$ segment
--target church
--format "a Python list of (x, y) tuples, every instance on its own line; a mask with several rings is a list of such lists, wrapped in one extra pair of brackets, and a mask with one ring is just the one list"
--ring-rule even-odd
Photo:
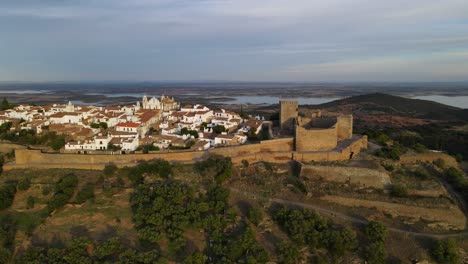
[(167, 111), (175, 110), (180, 108), (180, 104), (175, 101), (173, 97), (172, 98), (162, 95), (160, 100), (159, 100), (155, 97), (150, 98), (152, 99), (148, 99), (146, 95), (144, 97), (143, 95), (142, 103), (141, 107), (144, 109), (156, 109), (160, 110)]

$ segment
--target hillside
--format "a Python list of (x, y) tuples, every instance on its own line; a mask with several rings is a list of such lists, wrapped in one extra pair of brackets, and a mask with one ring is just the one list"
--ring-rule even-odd
[(468, 111), (458, 108), (426, 100), (412, 99), (381, 93), (372, 93), (374, 94), (369, 94), (354, 96), (342, 99), (319, 105), (313, 106), (316, 108), (331, 110), (338, 110), (353, 109), (353, 112), (357, 110), (361, 113), (365, 114), (370, 113), (377, 113), (399, 115), (419, 118), (451, 121), (458, 120), (468, 121)]

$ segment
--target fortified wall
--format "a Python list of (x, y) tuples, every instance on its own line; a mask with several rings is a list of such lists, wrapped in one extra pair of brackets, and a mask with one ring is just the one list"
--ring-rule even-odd
[(330, 151), (337, 147), (339, 141), (353, 138), (352, 137), (352, 126), (353, 119), (352, 115), (345, 115), (334, 118), (319, 117), (315, 118), (298, 118), (295, 131), (296, 145), (296, 151), (300, 152), (313, 151)]
[(244, 159), (251, 163), (265, 161), (273, 163), (286, 163), (292, 160), (305, 162), (318, 161), (349, 160), (351, 153), (358, 154), (361, 149), (367, 147), (367, 136), (355, 136), (343, 145), (342, 149), (338, 149), (333, 151), (320, 151), (298, 152), (293, 150), (294, 143), (294, 138), (287, 138), (263, 141), (257, 144), (251, 144), (233, 147), (216, 148), (205, 151), (188, 151), (166, 152), (147, 154), (131, 154), (125, 155), (119, 154), (113, 155), (91, 154), (84, 154), (44, 153), (40, 150), (22, 149), (15, 150), (16, 162), (5, 164), (3, 168), (5, 170), (28, 168), (48, 169), (49, 168), (64, 168), (85, 169), (102, 170), (107, 164), (112, 162), (119, 167), (132, 166), (143, 160), (162, 159), (172, 162), (187, 163), (192, 163), (206, 159), (211, 154), (216, 154), (231, 158), (234, 164), (240, 164)]
[(163, 151), (147, 154), (108, 155), (102, 154), (85, 154), (43, 153), (39, 150), (21, 149), (15, 150), (16, 159), (15, 163), (4, 164), (3, 170), (8, 170), (16, 168), (65, 168), (88, 169), (103, 169), (105, 165), (112, 162), (119, 167), (132, 166), (143, 160), (162, 159), (172, 162), (192, 163), (206, 159), (211, 154), (216, 154), (231, 158), (233, 163), (240, 164), (244, 159), (252, 163), (263, 161), (275, 163), (284, 163), (294, 160), (303, 162), (348, 160), (365, 148), (367, 148), (367, 136), (352, 135), (353, 125), (353, 115), (346, 115), (335, 117), (322, 117), (320, 111), (315, 112), (309, 117), (298, 117), (298, 102), (280, 101), (281, 112), (280, 117), (281, 128), (288, 132), (294, 131), (294, 137), (284, 138), (262, 141), (256, 144), (248, 144), (210, 149), (206, 151)]

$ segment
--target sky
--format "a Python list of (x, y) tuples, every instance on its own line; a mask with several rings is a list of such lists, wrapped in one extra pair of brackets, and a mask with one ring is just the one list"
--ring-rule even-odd
[(2, 0), (0, 6), (0, 81), (156, 81), (160, 80), (187, 81), (208, 80), (251, 81), (344, 82), (348, 81), (423, 82), (468, 81), (468, 0), (222, 0)]

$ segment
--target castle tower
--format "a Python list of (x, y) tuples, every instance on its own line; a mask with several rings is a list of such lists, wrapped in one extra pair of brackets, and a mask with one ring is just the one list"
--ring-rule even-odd
[(298, 116), (298, 101), (280, 101), (280, 126), (282, 130), (293, 130)]

